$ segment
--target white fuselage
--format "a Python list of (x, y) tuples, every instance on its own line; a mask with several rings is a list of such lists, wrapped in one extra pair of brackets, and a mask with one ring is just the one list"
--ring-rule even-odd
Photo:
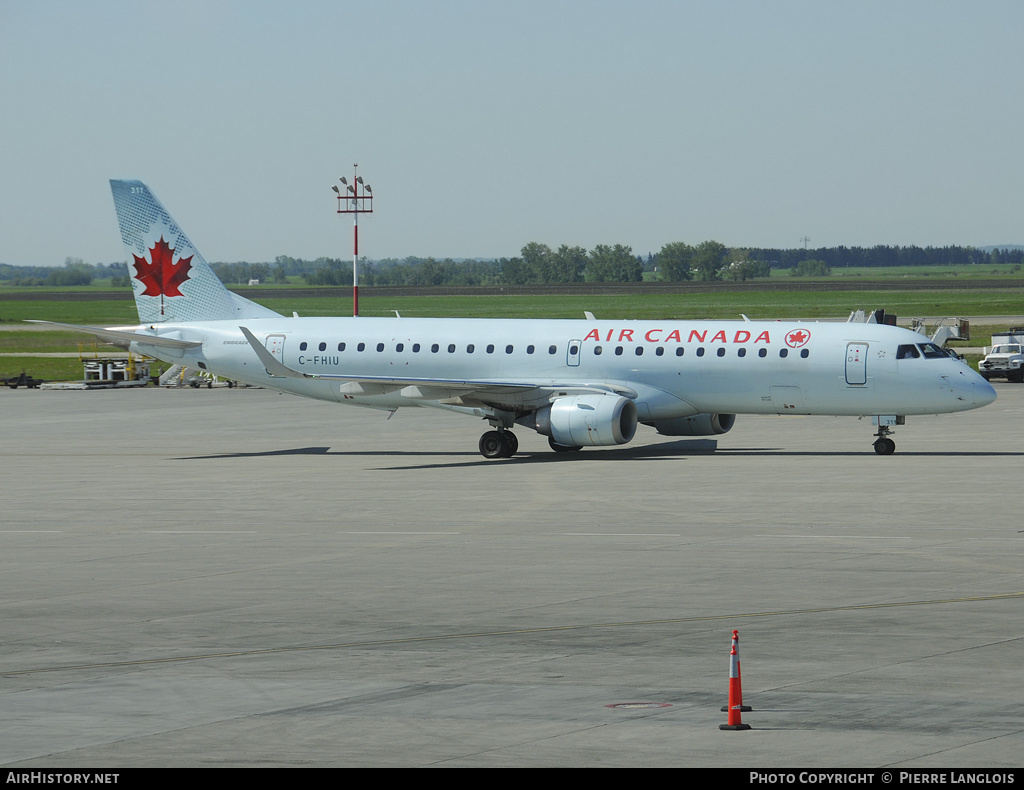
[[(899, 347), (926, 341), (919, 333), (879, 324), (742, 321), (673, 321), (369, 318), (280, 318), (158, 324), (141, 330), (203, 343), (201, 348), (181, 350), (134, 344), (144, 353), (252, 384), (320, 399), (387, 408), (442, 403), (445, 383), (489, 382), (550, 387), (615, 385), (633, 393), (641, 423), (705, 413), (869, 415), (933, 414), (973, 409), (995, 399), (992, 387), (965, 364), (951, 357), (896, 358)], [(238, 326), (245, 325), (283, 365), (300, 373), (334, 378), (291, 378), (271, 376), (241, 333)], [(537, 407), (535, 398), (509, 396), (502, 400), (502, 407), (525, 412)], [(438, 383), (434, 398), (402, 385), (404, 381)], [(343, 376), (362, 381), (358, 386), (344, 382)]]

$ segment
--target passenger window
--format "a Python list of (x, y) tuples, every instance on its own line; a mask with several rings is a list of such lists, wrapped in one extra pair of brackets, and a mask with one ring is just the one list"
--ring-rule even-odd
[(340, 342), (338, 345), (338, 350), (339, 352), (343, 352), (345, 350), (346, 346), (345, 342)]
[(676, 356), (679, 357), (683, 356), (685, 351), (684, 347), (681, 346), (676, 348)]
[(396, 346), (396, 352), (397, 352), (401, 353), (404, 349), (404, 344), (400, 343), (399, 342)]
[(601, 345), (600, 347), (600, 345), (594, 347), (594, 355), (597, 356), (601, 355), (603, 350)]
[(738, 357), (745, 357), (746, 353), (746, 349), (742, 347), (738, 349), (737, 354)]
[(456, 349), (456, 345), (454, 344), (449, 344), (448, 349), (448, 353), (454, 353)]
[(760, 348), (758, 352), (758, 356), (762, 358), (766, 357), (767, 355), (767, 349), (763, 348)]
[(360, 353), (361, 352), (365, 350), (365, 342), (361, 342), (357, 345), (357, 349)]
[(802, 349), (800, 353), (801, 358), (805, 358), (806, 359), (809, 355), (809, 350), (807, 349)]
[(916, 346), (911, 344), (907, 344), (898, 346), (897, 359), (911, 359), (921, 357)]
[(558, 348), (554, 345), (550, 345), (549, 348), (548, 352), (551, 356), (552, 355), (556, 354)]
[(474, 353), (475, 347), (473, 344), (469, 344), (466, 349), (468, 354), (470, 354)]
[(320, 342), (318, 346), (319, 351), (325, 351), (326, 349), (326, 342)]
[(533, 354), (535, 349), (536, 348), (532, 345), (528, 345), (527, 348), (527, 354)]
[(705, 351), (704, 347), (698, 347), (696, 354), (699, 358), (700, 357), (704, 356)]
[(435, 343), (436, 344), (432, 344), (431, 348), (431, 352), (436, 354), (439, 350), (439, 345)]
[(512, 354), (513, 352), (513, 345), (507, 345), (505, 349), (505, 353), (508, 354)]
[(486, 353), (490, 354), (494, 352), (495, 348), (493, 344), (489, 344), (486, 348)]
[(644, 350), (643, 346), (637, 346), (635, 350), (635, 354), (638, 356), (642, 356), (644, 352)]
[(378, 353), (383, 352), (385, 347), (384, 343), (378, 343), (376, 347), (376, 349)]
[(786, 358), (788, 355), (788, 349), (784, 348), (781, 348), (779, 354), (780, 358)]
[(413, 343), (412, 349), (413, 353), (419, 353), (420, 349), (420, 345), (419, 343), (415, 343), (414, 345)]
[(726, 353), (726, 348), (722, 347), (717, 350), (717, 356), (722, 357), (724, 357)]
[(300, 351), (304, 351), (307, 350), (307, 342), (304, 341), (300, 343)]
[(620, 356), (622, 355), (623, 351), (623, 347), (621, 346), (617, 346), (615, 350), (615, 355)]
[(662, 346), (658, 346), (655, 352), (657, 356), (661, 356), (664, 355), (664, 347)]

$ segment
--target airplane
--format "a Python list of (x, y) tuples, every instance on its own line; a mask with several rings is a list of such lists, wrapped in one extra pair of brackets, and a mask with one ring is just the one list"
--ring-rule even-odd
[(715, 436), (731, 430), (738, 414), (870, 416), (878, 429), (872, 446), (880, 456), (895, 452), (892, 429), (910, 415), (949, 413), (982, 407), (996, 399), (995, 389), (967, 365), (910, 330), (884, 324), (731, 320), (596, 320), (589, 314), (581, 320), (284, 316), (228, 290), (147, 186), (137, 180), (110, 180), (115, 208), (130, 267), (139, 325), (103, 328), (64, 324), (138, 353), (245, 383), (297, 395), (389, 411), (411, 406), (438, 408), (487, 420), (490, 428), (479, 438), (478, 449), (486, 459), (509, 458), (518, 451), (515, 425), (541, 432), (555, 452), (573, 452), (585, 447), (622, 445), (632, 441), (640, 424), (668, 436)]

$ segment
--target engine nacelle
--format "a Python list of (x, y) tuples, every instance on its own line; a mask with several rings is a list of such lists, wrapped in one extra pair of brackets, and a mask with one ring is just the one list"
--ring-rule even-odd
[(637, 423), (637, 407), (631, 399), (614, 395), (587, 394), (560, 398), (535, 413), (533, 427), (540, 433), (548, 436), (559, 445), (575, 447), (622, 444), (629, 442), (635, 434)]
[(650, 423), (660, 434), (670, 436), (702, 436), (724, 434), (734, 426), (736, 414), (716, 414), (702, 413), (696, 415), (665, 420), (658, 420)]

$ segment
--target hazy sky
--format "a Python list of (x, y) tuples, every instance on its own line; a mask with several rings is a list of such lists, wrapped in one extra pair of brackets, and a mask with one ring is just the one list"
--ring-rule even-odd
[(528, 241), (585, 246), (622, 243), (643, 256), (669, 242), (714, 239), (731, 246), (813, 246), (1024, 244), (1024, 3), (1019, 0), (730, 0), (726, 2), (555, 0), (357, 0), (272, 2), (0, 0), (0, 263), (61, 265), (67, 255), (95, 263), (124, 260), (108, 185), (109, 178), (144, 179), (209, 261), (351, 256), (351, 220), (338, 216), (331, 186), (356, 163), (377, 197), (374, 214), (360, 222), (360, 253), (370, 257), (512, 257)]

